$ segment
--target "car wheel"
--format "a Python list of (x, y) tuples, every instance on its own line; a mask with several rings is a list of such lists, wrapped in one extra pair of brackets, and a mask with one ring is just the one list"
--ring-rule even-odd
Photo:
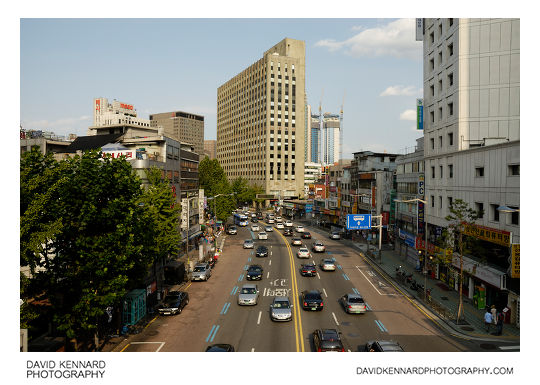
[(182, 310), (182, 308), (179, 308), (177, 314), (181, 314)]

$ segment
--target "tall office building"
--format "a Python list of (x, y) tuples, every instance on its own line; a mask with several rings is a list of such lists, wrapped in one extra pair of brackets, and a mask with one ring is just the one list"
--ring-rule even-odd
[(305, 82), (305, 45), (303, 41), (286, 38), (264, 53), (263, 57), (218, 88), (217, 93), (217, 158), (230, 180), (240, 177), (247, 179), (249, 183), (261, 185), (267, 194), (272, 194), (278, 198), (303, 196), (304, 188)]
[(340, 116), (336, 114), (324, 113), (321, 118), (321, 114), (311, 114), (309, 120), (310, 127), (309, 134), (310, 143), (309, 148), (309, 156), (308, 161), (325, 165), (331, 165), (339, 161), (340, 149), (340, 131), (341, 127)]
[(216, 140), (204, 140), (204, 155), (209, 157), (209, 159), (216, 159)]
[(200, 155), (204, 155), (204, 117), (196, 114), (179, 111), (175, 111), (169, 112), (150, 114), (150, 121), (153, 127), (162, 126), (164, 130), (164, 134), (181, 142), (192, 144), (195, 148), (195, 152)]

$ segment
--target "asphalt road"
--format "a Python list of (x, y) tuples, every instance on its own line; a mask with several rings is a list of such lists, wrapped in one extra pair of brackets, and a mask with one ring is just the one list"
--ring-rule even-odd
[[(311, 244), (317, 239), (323, 241), (327, 249), (325, 253), (312, 253), (311, 260), (317, 264), (318, 275), (314, 277), (302, 277), (299, 272), (300, 265), (308, 260), (295, 257), (298, 247), (290, 245), (292, 237), (285, 237), (279, 229), (268, 233), (268, 240), (255, 240), (255, 248), (261, 244), (268, 246), (270, 255), (266, 258), (257, 258), (253, 249), (243, 249), (243, 240), (257, 237), (249, 228), (240, 228), (237, 235), (227, 236), (221, 257), (208, 282), (192, 282), (187, 289), (190, 295), (190, 302), (178, 316), (159, 316), (138, 335), (122, 348), (123, 351), (140, 351), (191, 352), (204, 351), (207, 346), (216, 343), (231, 343), (237, 351), (274, 352), (293, 352), (314, 351), (311, 335), (315, 329), (332, 328), (341, 332), (346, 351), (361, 351), (368, 340), (391, 339), (399, 342), (407, 352), (446, 352), (474, 350), (472, 343), (448, 335), (436, 327), (426, 314), (402, 294), (353, 249), (328, 238), (325, 234), (308, 228), (314, 239), (302, 241), (311, 249)], [(274, 297), (287, 295), (293, 304), (293, 320), (289, 322), (274, 322), (270, 320), (269, 307)], [(368, 313), (357, 315), (347, 314), (337, 300), (343, 295), (354, 292), (361, 293), (368, 305)], [(321, 291), (325, 309), (315, 312), (302, 310), (300, 302), (300, 292), (313, 289)], [(238, 293), (242, 285), (249, 282), (258, 284), (259, 300), (256, 306), (241, 306), (237, 304)], [(246, 269), (249, 264), (260, 264), (264, 269), (262, 281), (246, 281)], [(320, 271), (318, 264), (323, 257), (335, 258), (337, 269), (332, 272)]]

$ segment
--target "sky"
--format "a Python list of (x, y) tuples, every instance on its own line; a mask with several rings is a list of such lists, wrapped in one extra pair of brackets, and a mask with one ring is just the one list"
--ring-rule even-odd
[(422, 132), (416, 129), (415, 99), (422, 96), (422, 43), (415, 41), (414, 18), (323, 19), (307, 18), (278, 19), (274, 18), (257, 19), (253, 18), (115, 19), (48, 19), (22, 18), (20, 24), (20, 121), (23, 128), (50, 131), (62, 136), (72, 133), (86, 136), (88, 126), (92, 125), (93, 98), (102, 97), (135, 105), (139, 117), (148, 118), (149, 114), (177, 110), (203, 115), (205, 119), (205, 139), (216, 139), (217, 88), (262, 57), (264, 52), (286, 37), (305, 41), (306, 51), (306, 94), (313, 111), (317, 112), (321, 104), (323, 112), (339, 113), (343, 105), (343, 157), (350, 160), (353, 152), (367, 150), (379, 152), (401, 153), (414, 147)]

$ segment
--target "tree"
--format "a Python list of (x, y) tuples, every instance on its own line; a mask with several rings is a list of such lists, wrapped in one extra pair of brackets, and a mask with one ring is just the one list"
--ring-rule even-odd
[(236, 205), (235, 198), (229, 195), (233, 192), (224, 171), (219, 163), (217, 159), (210, 160), (207, 156), (199, 163), (199, 184), (200, 188), (204, 189), (206, 196), (211, 198), (221, 194), (210, 205), (210, 209), (214, 212), (214, 207), (217, 212), (215, 214), (218, 219), (224, 221), (230, 216)]
[(463, 283), (463, 255), (471, 250), (471, 244), (466, 236), (465, 240), (463, 234), (465, 227), (473, 224), (479, 217), (482, 213), (469, 208), (467, 203), (460, 199), (455, 199), (449, 207), (450, 214), (445, 217), (445, 218), (449, 223), (443, 234), (443, 242), (453, 250), (458, 252), (460, 260), (459, 293), (459, 303), (456, 318), (456, 322), (458, 323), (464, 318), (463, 299), (463, 293), (462, 289)]

